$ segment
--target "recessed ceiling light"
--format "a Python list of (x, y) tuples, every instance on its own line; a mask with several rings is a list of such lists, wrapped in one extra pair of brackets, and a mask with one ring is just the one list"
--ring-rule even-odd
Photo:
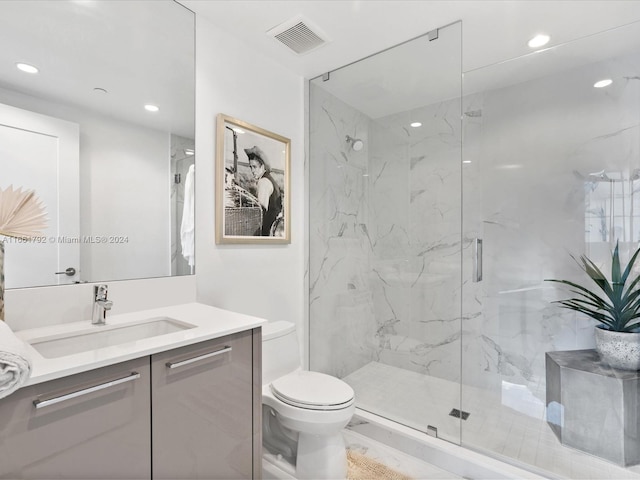
[(32, 65), (24, 63), (16, 63), (16, 67), (20, 70), (24, 72), (34, 74), (39, 72), (38, 68)]
[(159, 107), (156, 106), (151, 104), (146, 104), (144, 107), (147, 111), (152, 112), (157, 112), (159, 111)]
[(468, 164), (472, 163), (471, 160), (463, 160), (462, 164), (463, 163), (464, 164)]
[(420, 122), (414, 122), (410, 124), (411, 127), (416, 128), (422, 126), (422, 123)]
[(593, 85), (596, 88), (601, 88), (606, 87), (612, 84), (612, 80), (610, 79), (604, 79), (597, 82)]
[(528, 45), (531, 48), (537, 48), (545, 45), (550, 41), (550, 37), (548, 35), (544, 34), (539, 34), (529, 40)]

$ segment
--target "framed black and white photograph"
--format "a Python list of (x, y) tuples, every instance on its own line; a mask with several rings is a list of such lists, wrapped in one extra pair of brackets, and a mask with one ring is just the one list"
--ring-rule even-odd
[(290, 140), (285, 137), (223, 114), (218, 114), (217, 121), (216, 187), (216, 243), (256, 243), (277, 244), (290, 243), (290, 203), (289, 180), (290, 158)]

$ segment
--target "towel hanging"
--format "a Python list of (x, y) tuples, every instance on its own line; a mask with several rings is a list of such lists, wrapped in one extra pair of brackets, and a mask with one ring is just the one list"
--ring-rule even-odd
[(184, 200), (183, 213), (181, 225), (181, 235), (182, 255), (187, 261), (192, 274), (194, 270), (195, 260), (195, 187), (194, 182), (195, 178), (195, 165), (192, 164), (189, 168), (186, 178), (185, 183)]

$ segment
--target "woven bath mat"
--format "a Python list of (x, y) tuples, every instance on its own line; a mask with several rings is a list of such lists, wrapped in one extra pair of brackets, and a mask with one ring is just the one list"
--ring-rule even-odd
[(412, 480), (411, 478), (399, 472), (355, 451), (348, 449), (347, 451), (348, 469), (347, 480)]

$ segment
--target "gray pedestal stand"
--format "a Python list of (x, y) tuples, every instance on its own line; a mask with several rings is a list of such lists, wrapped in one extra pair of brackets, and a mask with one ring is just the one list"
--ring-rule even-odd
[(613, 369), (600, 360), (599, 354), (594, 350), (546, 352), (546, 377), (547, 421), (562, 444), (572, 447), (624, 466), (640, 464), (640, 372)]

